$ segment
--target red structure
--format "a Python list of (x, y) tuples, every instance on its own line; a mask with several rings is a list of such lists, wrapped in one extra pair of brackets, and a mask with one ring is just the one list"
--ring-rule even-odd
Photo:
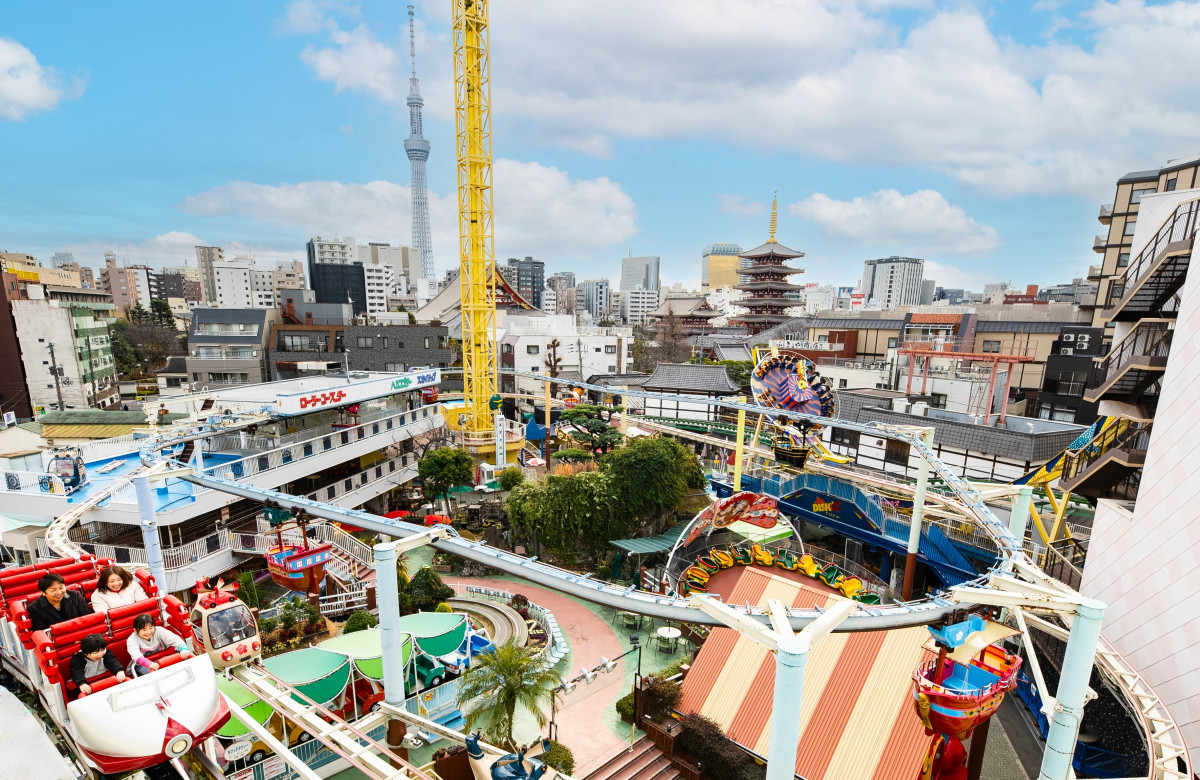
[(999, 367), (1002, 363), (1006, 367), (1005, 384), (1002, 397), (1006, 401), (1001, 407), (997, 423), (1003, 423), (1006, 418), (1006, 409), (1014, 364), (1036, 362), (1033, 356), (965, 351), (955, 349), (959, 344), (940, 345), (932, 342), (905, 342), (896, 353), (901, 356), (908, 355), (909, 364), (906, 393), (911, 394), (918, 357), (922, 362), (922, 377), (920, 393), (924, 394), (927, 388), (931, 359), (936, 357), (956, 359), (968, 363), (978, 362), (990, 364), (990, 373), (985, 403), (983, 407), (985, 418), (985, 424), (990, 424), (991, 407), (996, 390), (996, 381)]
[(776, 241), (777, 201), (773, 205), (768, 242), (738, 255), (747, 265), (738, 271), (742, 281), (735, 289), (747, 295), (736, 304), (750, 310), (747, 314), (736, 317), (730, 324), (744, 324), (751, 336), (783, 323), (791, 318), (783, 312), (787, 308), (800, 305), (800, 301), (786, 297), (789, 292), (799, 291), (802, 287), (788, 282), (788, 277), (804, 271), (785, 266), (786, 260), (803, 257), (804, 253), (786, 247)]

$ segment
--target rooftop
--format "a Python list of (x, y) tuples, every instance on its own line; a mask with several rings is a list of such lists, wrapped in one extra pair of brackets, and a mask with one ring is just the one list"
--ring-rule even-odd
[[(754, 248), (740, 253), (738, 257), (756, 259), (770, 257), (778, 257), (787, 259), (803, 257), (804, 253), (800, 251), (794, 250), (775, 241), (769, 241)], [(796, 270), (797, 274), (801, 271)]]
[(725, 367), (720, 365), (680, 364), (659, 362), (650, 377), (643, 382), (643, 388), (654, 390), (669, 390), (687, 393), (734, 393), (740, 388), (730, 380)]

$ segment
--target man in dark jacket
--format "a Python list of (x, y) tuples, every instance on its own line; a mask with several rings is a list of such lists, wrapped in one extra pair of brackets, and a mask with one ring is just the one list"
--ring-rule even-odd
[(38, 588), (43, 594), (26, 606), (34, 630), (44, 630), (58, 623), (93, 613), (90, 605), (77, 590), (68, 590), (62, 576), (55, 573), (48, 573), (39, 579)]

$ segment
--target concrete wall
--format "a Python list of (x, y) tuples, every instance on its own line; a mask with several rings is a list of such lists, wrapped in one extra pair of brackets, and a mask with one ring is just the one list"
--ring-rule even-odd
[(1109, 501), (1101, 501), (1097, 509), (1081, 591), (1108, 604), (1103, 633), (1159, 693), (1181, 727), (1191, 750), (1192, 766), (1200, 757), (1200, 614), (1196, 607), (1200, 588), (1200, 481), (1196, 477), (1196, 463), (1200, 461), (1200, 441), (1195, 432), (1200, 419), (1195, 402), (1196, 387), (1200, 387), (1200, 274), (1193, 268), (1183, 287), (1175, 333), (1135, 509), (1131, 515)]

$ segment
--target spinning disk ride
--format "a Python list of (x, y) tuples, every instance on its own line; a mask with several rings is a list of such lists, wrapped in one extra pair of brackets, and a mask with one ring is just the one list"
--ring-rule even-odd
[[(751, 389), (756, 402), (762, 406), (791, 411), (822, 417), (835, 417), (836, 407), (833, 392), (817, 371), (813, 362), (798, 354), (786, 354), (774, 349), (758, 362), (751, 375)], [(818, 440), (820, 427), (807, 422), (792, 423), (773, 419), (773, 424), (777, 430), (773, 447), (776, 461), (782, 465), (803, 469), (809, 455), (814, 448), (821, 450)]]

